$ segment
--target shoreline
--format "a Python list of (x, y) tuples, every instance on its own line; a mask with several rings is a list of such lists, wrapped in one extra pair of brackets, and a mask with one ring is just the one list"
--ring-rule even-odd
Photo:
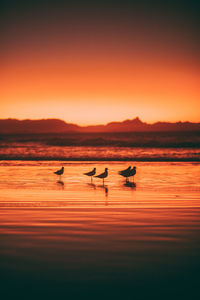
[(199, 163), (200, 162), (200, 158), (152, 158), (148, 157), (144, 158), (129, 158), (131, 157), (125, 158), (98, 158), (94, 157), (84, 158), (72, 158), (58, 157), (54, 158), (48, 157), (39, 157), (35, 158), (31, 157), (30, 158), (16, 157), (0, 157), (0, 161), (70, 161), (85, 162), (89, 161), (88, 162), (92, 161), (93, 162), (97, 161), (102, 162), (100, 161), (105, 162), (109, 161), (110, 162), (131, 162), (135, 161), (138, 162), (195, 162)]

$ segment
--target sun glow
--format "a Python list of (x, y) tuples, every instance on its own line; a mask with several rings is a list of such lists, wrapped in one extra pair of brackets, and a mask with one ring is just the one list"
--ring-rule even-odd
[(29, 20), (24, 20), (27, 27), (19, 19), (16, 26), (12, 18), (6, 20), (7, 24), (4, 35), (4, 46), (0, 54), (1, 71), (0, 75), (2, 86), (0, 98), (1, 103), (0, 118), (31, 118), (59, 118), (69, 122), (81, 124), (95, 124), (121, 120), (138, 116), (146, 122), (163, 121), (189, 121), (198, 122), (200, 106), (199, 97), (199, 63), (196, 52), (196, 42), (194, 32), (189, 35), (185, 28), (172, 26), (171, 22), (166, 24), (154, 24), (155, 21), (150, 20), (150, 25), (145, 23), (138, 18), (127, 17), (126, 22), (118, 16), (105, 17), (103, 25), (102, 18), (97, 16), (96, 21), (90, 14), (83, 20), (75, 17), (63, 18), (62, 12), (57, 16), (53, 12), (56, 22), (48, 28), (42, 17), (38, 17), (36, 26), (36, 19), (31, 16)]

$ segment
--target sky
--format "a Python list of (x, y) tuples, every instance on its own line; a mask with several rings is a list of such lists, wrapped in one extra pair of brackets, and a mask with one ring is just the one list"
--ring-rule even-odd
[(120, 121), (138, 116), (144, 121), (150, 123), (158, 121), (185, 121), (200, 122), (199, 79), (200, 71), (199, 54), (199, 23), (198, 19), (199, 1), (150, 1), (77, 1), (36, 1), (8, 1), (4, 0), (1, 5), (0, 14), (1, 24), (0, 41), (1, 45), (0, 54), (0, 78), (1, 82), (0, 97), (0, 118), (36, 119), (47, 118), (57, 118), (82, 125), (106, 123), (112, 121)]

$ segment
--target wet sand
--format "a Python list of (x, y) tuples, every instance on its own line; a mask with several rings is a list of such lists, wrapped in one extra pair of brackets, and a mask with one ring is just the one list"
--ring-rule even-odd
[[(196, 163), (148, 163), (138, 162), (133, 164), (137, 166), (137, 173), (135, 177), (135, 184), (126, 185), (123, 179), (116, 172), (127, 167), (129, 163), (84, 162), (62, 163), (65, 167), (65, 172), (61, 179), (52, 173), (62, 165), (55, 162), (19, 162), (2, 162), (0, 170), (0, 238), (1, 242), (0, 253), (0, 275), (1, 289), (4, 299), (22, 298), (27, 299), (62, 299), (81, 299), (85, 297), (92, 299), (102, 298), (141, 299), (153, 298), (164, 299), (192, 299), (197, 296), (199, 282), (200, 248), (200, 165)], [(82, 174), (95, 166), (97, 167), (97, 173), (101, 173), (107, 166), (109, 170), (109, 175), (103, 187), (101, 180), (96, 178), (92, 182)]]

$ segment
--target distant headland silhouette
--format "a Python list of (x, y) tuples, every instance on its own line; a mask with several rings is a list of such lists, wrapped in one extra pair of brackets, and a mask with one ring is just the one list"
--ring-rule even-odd
[(200, 123), (184, 122), (158, 122), (151, 124), (142, 121), (137, 117), (131, 120), (127, 120), (120, 122), (111, 122), (104, 125), (100, 125), (80, 126), (76, 124), (66, 122), (62, 120), (58, 119), (44, 119), (34, 120), (28, 119), (24, 120), (12, 119), (0, 119), (0, 133), (3, 134), (28, 133), (60, 133), (77, 132), (81, 133), (86, 132), (122, 132), (151, 132), (186, 131), (200, 131)]

